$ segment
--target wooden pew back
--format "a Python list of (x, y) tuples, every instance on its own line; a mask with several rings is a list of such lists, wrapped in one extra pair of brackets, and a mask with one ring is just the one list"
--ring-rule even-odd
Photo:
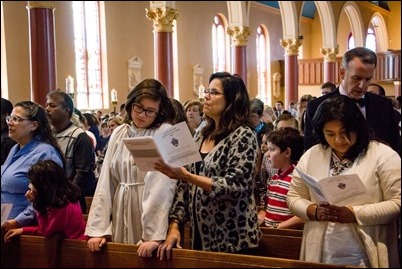
[(275, 257), (280, 258), (293, 259), (298, 260), (300, 255), (302, 236), (303, 230), (287, 229), (277, 229), (265, 227), (261, 227), (262, 234), (262, 238), (260, 239), (258, 249), (256, 255), (268, 257)]
[[(294, 259), (298, 261), (301, 247), (302, 235), (302, 230), (290, 229), (276, 229), (265, 227), (261, 227), (262, 235), (257, 252), (254, 254), (260, 256), (281, 258)], [(182, 240), (181, 244), (184, 249), (191, 249), (191, 236), (189, 222), (184, 227), (184, 228), (181, 232), (182, 236)], [(92, 202), (92, 197), (87, 196), (86, 198), (88, 213)], [(89, 214), (83, 214), (85, 220), (86, 222)]]
[(97, 267), (120, 268), (217, 268), (221, 267), (226, 268), (259, 268), (264, 267), (272, 268), (276, 267), (309, 268), (354, 268), (356, 267), (340, 266), (306, 262), (295, 260), (265, 257), (246, 255), (200, 251), (181, 249), (174, 249), (170, 260), (161, 261), (155, 257), (149, 258), (140, 258), (136, 253), (139, 246), (115, 243), (107, 243), (100, 252), (89, 252), (85, 241), (67, 239), (59, 241), (60, 247), (55, 257), (49, 257), (56, 251), (48, 250), (54, 248), (54, 242), (48, 240), (40, 236), (30, 236), (24, 235), (6, 244), (2, 243), (2, 268), (22, 268), (26, 267), (35, 268), (48, 268), (52, 267), (69, 268), (93, 268)]
[(83, 214), (87, 214), (89, 213), (93, 198), (92, 196), (87, 196), (85, 197), (86, 205), (86, 212), (83, 212)]
[[(259, 256), (280, 258), (293, 259), (298, 260), (300, 253), (302, 239), (302, 235), (303, 231), (294, 229), (277, 229), (265, 227), (261, 227), (262, 235), (257, 251), (252, 254)], [(190, 228), (189, 224), (186, 224), (182, 233), (182, 244), (183, 248), (187, 249), (191, 249), (191, 245), (190, 241), (191, 235)]]

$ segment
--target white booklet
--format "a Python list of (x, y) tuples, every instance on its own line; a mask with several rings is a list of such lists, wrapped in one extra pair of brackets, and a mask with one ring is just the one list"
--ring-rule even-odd
[(327, 177), (328, 178), (319, 179), (304, 173), (296, 167), (295, 169), (306, 184), (315, 195), (322, 201), (326, 201), (330, 203), (338, 206), (353, 205), (359, 205), (368, 203), (372, 203), (370, 196), (367, 189), (357, 174), (342, 175)]
[(1, 206), (1, 225), (3, 225), (7, 220), (13, 205), (13, 204), (2, 203)]
[(123, 141), (131, 153), (138, 168), (143, 171), (155, 171), (154, 166), (155, 162), (159, 159), (163, 159), (168, 164), (173, 167), (179, 167), (200, 161), (202, 160), (198, 148), (188, 127), (186, 122), (183, 121), (164, 130), (153, 137), (151, 136), (144, 136), (128, 138), (123, 138)]

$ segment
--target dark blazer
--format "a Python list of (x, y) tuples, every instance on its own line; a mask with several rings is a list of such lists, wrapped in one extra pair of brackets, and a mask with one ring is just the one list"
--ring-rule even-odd
[[(367, 121), (369, 130), (374, 134), (377, 139), (388, 144), (396, 151), (400, 154), (400, 140), (398, 126), (396, 122), (394, 110), (391, 99), (368, 92), (365, 94), (366, 104), (366, 121)], [(304, 148), (306, 150), (318, 143), (318, 141), (313, 132), (312, 120), (318, 107), (323, 101), (332, 96), (340, 94), (339, 87), (336, 90), (320, 97), (314, 99), (309, 102), (306, 110), (306, 114), (304, 130)]]

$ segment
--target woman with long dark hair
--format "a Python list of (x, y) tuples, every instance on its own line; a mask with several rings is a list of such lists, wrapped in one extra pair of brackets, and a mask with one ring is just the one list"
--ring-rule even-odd
[(192, 248), (199, 250), (238, 253), (251, 253), (257, 247), (261, 234), (257, 221), (256, 203), (254, 195), (254, 178), (258, 147), (255, 133), (248, 125), (250, 106), (249, 96), (245, 85), (240, 76), (224, 72), (219, 72), (211, 75), (209, 79), (209, 86), (204, 92), (205, 101), (203, 108), (206, 124), (195, 137), (201, 155), (203, 159), (201, 164), (195, 163), (186, 169), (185, 167), (174, 168), (161, 161), (157, 164), (156, 169), (170, 177), (174, 182), (178, 179), (178, 189), (170, 215), (170, 227), (167, 239), (158, 249), (158, 255), (162, 260), (166, 254), (169, 259), (171, 248), (176, 245), (180, 246), (180, 231), (179, 227), (190, 221), (192, 233)]
[[(344, 95), (334, 95), (320, 104), (312, 120), (314, 131), (319, 140), (319, 144), (315, 145), (305, 152), (298, 163), (297, 168), (304, 173), (320, 179), (331, 176), (357, 174), (367, 189), (371, 202), (361, 201), (343, 206), (322, 201), (308, 188), (298, 173), (294, 172), (287, 198), (289, 209), (296, 215), (305, 219), (300, 259), (308, 261), (335, 264), (360, 266), (376, 268), (382, 267), (393, 268), (400, 268), (399, 263), (397, 241), (397, 222), (400, 218), (401, 196), (401, 159), (397, 152), (387, 145), (372, 138), (368, 128), (367, 122), (354, 100)], [(351, 184), (346, 177), (342, 183), (346, 185)]]

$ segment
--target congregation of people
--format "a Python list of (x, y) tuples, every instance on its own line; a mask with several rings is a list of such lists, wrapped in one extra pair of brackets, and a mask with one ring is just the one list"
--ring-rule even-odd
[[(254, 255), (262, 235), (261, 228), (303, 230), (300, 260), (332, 264), (371, 267), (399, 268), (401, 261), (400, 221), (401, 215), (401, 111), (400, 96), (394, 99), (386, 97), (383, 86), (371, 82), (377, 63), (376, 54), (368, 49), (358, 47), (345, 52), (339, 72), (342, 81), (339, 86), (329, 81), (320, 86), (322, 96), (303, 95), (286, 108), (282, 100), (277, 100), (272, 107), (257, 98), (251, 98), (244, 82), (239, 75), (226, 72), (217, 72), (210, 75), (203, 98), (182, 102), (168, 96), (165, 86), (156, 79), (145, 79), (131, 89), (119, 112), (102, 115), (102, 111), (79, 111), (70, 95), (59, 89), (48, 93), (45, 106), (29, 101), (22, 101), (14, 104), (3, 98), (1, 102), (1, 203), (12, 205), (11, 211), (2, 227), (5, 243), (22, 234), (50, 236), (60, 232), (65, 238), (86, 240), (89, 251), (99, 251), (109, 242), (139, 245), (138, 255), (145, 258), (155, 256), (162, 260), (171, 258), (173, 248), (182, 248), (183, 226), (190, 225), (191, 249)], [(153, 136), (182, 121), (186, 122), (202, 160), (183, 167), (173, 167), (161, 159), (154, 163), (154, 171), (141, 171), (122, 139), (132, 137)], [(330, 203), (317, 197), (298, 171), (320, 179), (332, 176), (344, 176), (344, 183), (348, 185), (348, 175), (357, 174), (367, 190), (371, 200), (342, 205)], [(87, 209), (86, 196), (92, 196), (91, 206)], [(87, 219), (82, 218), (88, 212)]]

